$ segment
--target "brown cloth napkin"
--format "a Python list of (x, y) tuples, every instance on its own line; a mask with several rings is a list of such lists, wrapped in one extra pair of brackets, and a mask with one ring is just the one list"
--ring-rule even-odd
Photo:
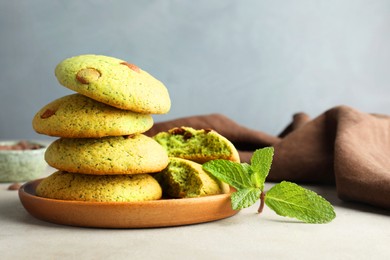
[(268, 181), (280, 181), (285, 180), (300, 183), (325, 184), (335, 184), (339, 198), (348, 201), (355, 201), (390, 210), (390, 116), (384, 115), (363, 113), (347, 106), (337, 106), (312, 119), (304, 113), (299, 113), (293, 116), (293, 120), (279, 136), (274, 136), (242, 126), (220, 114), (215, 114), (187, 117), (169, 121), (157, 123), (146, 134), (151, 136), (161, 131), (166, 131), (174, 127), (187, 126), (199, 129), (210, 128), (218, 132), (230, 140), (239, 151), (242, 162), (248, 162), (254, 150), (262, 147), (273, 146), (275, 150), (275, 154)]

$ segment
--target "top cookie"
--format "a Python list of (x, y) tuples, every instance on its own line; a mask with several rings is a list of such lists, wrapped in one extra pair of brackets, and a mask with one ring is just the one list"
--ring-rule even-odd
[(101, 102), (121, 109), (134, 111), (134, 112), (150, 114), (162, 114), (167, 113), (170, 109), (171, 104), (169, 94), (166, 88), (163, 84), (148, 73), (142, 70), (135, 65), (119, 59), (111, 57), (99, 55), (81, 55), (66, 59), (58, 64), (55, 70), (55, 74), (60, 84), (79, 93)]

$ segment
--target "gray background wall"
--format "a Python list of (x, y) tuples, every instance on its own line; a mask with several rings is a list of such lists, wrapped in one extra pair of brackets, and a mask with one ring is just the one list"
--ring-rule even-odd
[(27, 138), (42, 139), (46, 137), (33, 133), (30, 120), (41, 107), (55, 99), (73, 92), (59, 85), (54, 76), (54, 66), (64, 58), (85, 53), (103, 54), (125, 59), (151, 73), (168, 87), (172, 101), (172, 108), (169, 114), (154, 117), (156, 122), (196, 114), (222, 113), (243, 125), (272, 134), (278, 134), (289, 122), (294, 113), (304, 111), (313, 117), (334, 106), (344, 104), (365, 112), (389, 113), (390, 51), (390, 1), (331, 0), (317, 1), (202, 0), (198, 1), (161, 0), (137, 1), (120, 0), (116, 1), (0, 0), (0, 139), (13, 138)]

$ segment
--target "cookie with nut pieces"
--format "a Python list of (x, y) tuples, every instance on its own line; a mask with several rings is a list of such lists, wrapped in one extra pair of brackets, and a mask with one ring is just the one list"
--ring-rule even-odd
[(87, 96), (98, 101), (121, 109), (134, 111), (134, 112), (150, 114), (164, 114), (170, 111), (171, 102), (168, 91), (164, 84), (145, 71), (134, 65), (123, 60), (108, 56), (88, 54), (72, 57), (64, 60), (58, 64), (55, 70), (55, 74), (60, 84), (83, 95)]
[(116, 108), (94, 100), (80, 94), (72, 94), (57, 99), (44, 106), (35, 115), (32, 122), (34, 130), (38, 133), (53, 136), (71, 138), (95, 138), (107, 136), (121, 136), (145, 132), (153, 126), (153, 117), (149, 114), (143, 114)]

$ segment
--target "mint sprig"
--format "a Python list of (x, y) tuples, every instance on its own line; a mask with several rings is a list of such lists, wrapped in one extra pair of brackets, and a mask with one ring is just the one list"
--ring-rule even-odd
[(251, 206), (260, 199), (260, 206), (258, 212), (262, 212), (264, 204), (273, 210), (280, 216), (291, 217), (307, 223), (326, 223), (331, 221), (336, 217), (333, 207), (329, 202), (319, 195), (294, 183), (284, 181), (272, 187), (268, 192), (264, 192), (264, 185), (271, 167), (274, 151), (272, 147), (260, 149), (255, 151), (251, 159), (251, 164), (233, 162), (226, 160), (214, 160), (203, 164), (203, 169), (211, 174), (221, 181), (226, 182), (237, 190), (231, 194), (231, 202), (233, 210), (239, 210)]

